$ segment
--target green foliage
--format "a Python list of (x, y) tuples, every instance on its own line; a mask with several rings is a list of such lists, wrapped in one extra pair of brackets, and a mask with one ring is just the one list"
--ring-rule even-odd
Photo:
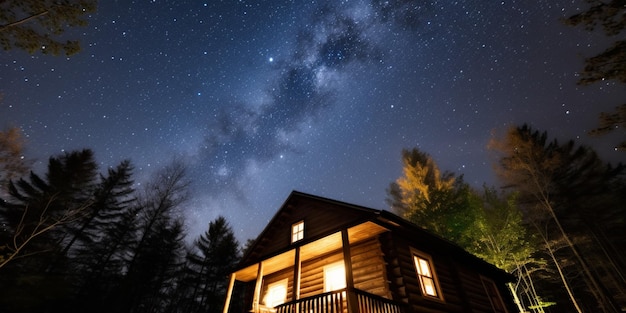
[(0, 44), (5, 51), (15, 48), (24, 50), (32, 54), (39, 51), (45, 54), (59, 55), (63, 53), (68, 56), (78, 52), (80, 48), (79, 41), (63, 39), (63, 35), (68, 28), (87, 25), (87, 18), (89, 14), (95, 12), (98, 0), (67, 0), (63, 1), (43, 0), (7, 0), (0, 2)]
[(402, 154), (404, 175), (391, 184), (388, 190), (388, 202), (394, 211), (410, 221), (443, 237), (453, 241), (460, 240), (468, 221), (466, 208), (471, 200), (469, 186), (463, 182), (462, 177), (456, 177), (450, 172), (442, 173), (430, 155), (415, 148), (411, 150), (403, 150)]
[(466, 232), (468, 245), (464, 246), (468, 251), (480, 257), (502, 269), (510, 273), (514, 272), (522, 265), (532, 262), (532, 256), (536, 249), (533, 239), (528, 235), (521, 211), (517, 207), (517, 201), (516, 194), (500, 195), (494, 188), (485, 188), (478, 205), (474, 207), (473, 222)]

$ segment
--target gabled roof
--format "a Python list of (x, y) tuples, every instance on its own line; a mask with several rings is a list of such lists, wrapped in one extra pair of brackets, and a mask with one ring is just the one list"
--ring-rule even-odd
[(311, 227), (310, 223), (306, 226), (307, 238), (303, 243), (309, 242), (329, 234), (323, 231), (328, 229), (334, 232), (343, 227), (352, 226), (357, 222), (374, 219), (381, 211), (365, 207), (313, 195), (296, 191), (292, 191), (288, 197), (242, 258), (239, 267), (243, 267), (258, 261), (258, 258), (264, 258), (281, 252), (285, 249), (291, 248), (289, 244), (290, 227), (294, 222), (306, 218), (310, 218), (310, 210), (315, 210), (315, 215), (319, 215), (323, 214), (336, 217), (332, 223), (321, 229), (313, 228), (319, 233), (310, 233)]
[[(285, 252), (297, 245), (303, 245), (344, 229), (368, 222), (374, 223), (407, 239), (418, 248), (422, 245), (427, 245), (440, 254), (446, 254), (461, 262), (475, 267), (498, 276), (507, 281), (512, 280), (512, 276), (466, 251), (454, 243), (430, 232), (388, 211), (378, 210), (296, 191), (292, 191), (283, 204), (245, 254), (237, 268), (241, 269), (257, 262)], [(291, 244), (290, 239), (291, 225), (300, 220), (306, 220), (305, 228), (306, 238), (296, 244)], [(310, 214), (311, 210), (315, 210), (315, 214)]]

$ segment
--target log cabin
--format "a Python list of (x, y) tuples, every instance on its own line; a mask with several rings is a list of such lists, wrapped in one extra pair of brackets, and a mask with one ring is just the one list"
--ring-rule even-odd
[[(505, 285), (513, 279), (511, 275), (474, 256), (458, 246), (419, 227), (387, 211), (368, 208), (294, 191), (290, 195), (260, 235), (248, 249), (235, 271), (231, 275), (223, 313), (234, 312), (230, 299), (238, 299), (237, 307), (243, 307), (244, 312), (263, 313), (294, 313), (298, 312), (317, 313), (351, 313), (470, 312), (515, 312), (513, 300)], [(232, 297), (235, 283), (244, 296)]]

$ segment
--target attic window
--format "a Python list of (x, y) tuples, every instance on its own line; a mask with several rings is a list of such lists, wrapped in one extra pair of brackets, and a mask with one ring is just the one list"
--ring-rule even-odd
[(428, 255), (413, 249), (411, 249), (413, 256), (414, 263), (419, 281), (421, 287), (422, 293), (425, 297), (433, 299), (443, 300), (438, 284), (433, 265), (432, 258)]
[(304, 221), (300, 221), (292, 225), (292, 238), (291, 242), (294, 243), (304, 238)]

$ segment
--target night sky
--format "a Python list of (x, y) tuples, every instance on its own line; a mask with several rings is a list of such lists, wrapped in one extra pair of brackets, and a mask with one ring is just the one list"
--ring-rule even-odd
[(558, 19), (574, 14), (584, 1), (521, 1), (447, 0), (426, 2), (365, 0), (353, 1), (197, 1), (100, 1), (97, 13), (89, 18), (89, 26), (69, 31), (68, 36), (81, 40), (82, 51), (71, 57), (30, 54), (20, 50), (0, 51), (0, 129), (19, 126), (27, 139), (27, 157), (35, 160), (41, 174), (49, 156), (84, 148), (93, 149), (102, 171), (126, 158), (134, 163), (137, 183), (176, 159), (188, 164), (193, 196), (185, 208), (190, 235), (196, 237), (218, 214), (227, 218), (240, 241), (256, 237), (293, 189), (378, 209), (386, 209), (386, 189), (401, 173), (401, 149), (417, 147), (433, 156), (442, 169), (461, 174), (474, 186), (496, 185), (492, 168), (495, 159), (485, 147), (494, 132), (501, 134), (510, 126), (527, 122), (535, 129), (546, 130), (551, 137), (593, 146), (608, 161), (624, 160), (624, 152), (614, 152), (615, 137), (591, 138), (586, 133), (596, 126), (598, 113), (610, 110), (626, 98), (626, 87), (609, 81), (587, 86), (576, 86), (577, 72), (583, 68), (583, 58), (601, 52), (613, 39), (565, 25)]

